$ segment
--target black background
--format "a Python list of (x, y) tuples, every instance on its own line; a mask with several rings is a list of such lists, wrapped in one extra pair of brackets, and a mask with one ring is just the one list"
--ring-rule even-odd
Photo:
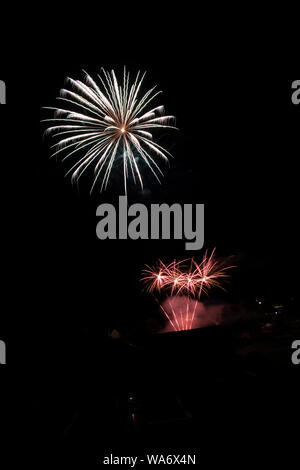
[[(104, 345), (108, 328), (117, 328), (129, 337), (145, 334), (145, 325), (154, 308), (149, 298), (142, 293), (139, 280), (141, 269), (159, 258), (167, 259), (185, 256), (183, 241), (99, 241), (95, 235), (97, 205), (104, 201), (114, 201), (122, 188), (121, 181), (116, 181), (105, 195), (96, 194), (89, 199), (85, 181), (78, 191), (64, 175), (60, 161), (50, 160), (49, 139), (42, 139), (45, 126), (39, 122), (50, 115), (41, 107), (53, 105), (66, 76), (82, 78), (82, 68), (93, 75), (101, 66), (121, 71), (124, 64), (132, 71), (148, 70), (146, 84), (157, 84), (164, 92), (156, 102), (164, 104), (168, 114), (174, 114), (179, 131), (170, 131), (168, 135), (174, 157), (161, 187), (150, 183), (148, 197), (132, 190), (131, 201), (154, 202), (205, 203), (205, 248), (211, 249), (216, 246), (219, 255), (235, 255), (237, 266), (228, 292), (219, 296), (229, 302), (251, 302), (259, 295), (273, 302), (285, 302), (298, 296), (297, 261), (299, 253), (297, 224), (298, 140), (300, 109), (291, 103), (291, 84), (296, 77), (285, 78), (267, 66), (264, 57), (218, 47), (210, 49), (208, 39), (203, 48), (195, 30), (191, 39), (183, 31), (175, 36), (159, 29), (160, 38), (154, 40), (154, 27), (149, 31), (131, 29), (129, 37), (116, 25), (99, 30), (70, 22), (62, 24), (57, 20), (48, 32), (38, 24), (36, 38), (23, 35), (3, 60), (0, 78), (7, 83), (7, 105), (0, 108), (1, 126), (3, 245), (4, 308), (1, 315), (0, 338), (6, 340), (8, 349), (8, 366), (1, 372), (4, 394), (3, 403), (13, 405), (6, 409), (14, 438), (24, 444), (24, 456), (57, 462), (58, 448), (70, 447), (70, 455), (77, 455), (77, 437), (61, 444), (61, 436), (80, 403), (91, 407), (90, 416), (105, 416), (98, 426), (107, 433), (109, 419), (103, 411), (110, 407), (109, 395), (119, 370), (121, 358)], [(236, 396), (226, 395), (235, 417), (244, 412), (231, 439), (225, 435), (230, 419), (221, 406), (212, 415), (212, 420), (219, 416), (219, 421), (202, 431), (200, 443), (195, 430), (193, 447), (204, 453), (208, 443), (227, 450), (223, 458), (238, 459), (236, 435), (244, 434), (244, 451), (254, 457), (266, 446), (273, 454), (276, 441), (269, 434), (275, 423), (279, 433), (286, 434), (293, 418), (295, 391), (281, 387), (291, 399), (287, 414), (277, 401), (281, 399), (275, 385), (267, 380), (261, 389), (247, 390), (245, 400), (238, 400), (240, 408), (234, 408)], [(82, 443), (82, 458), (93, 458), (94, 452), (118, 448), (119, 441), (113, 441), (114, 430), (110, 430), (105, 441), (91, 447)], [(251, 421), (249, 408), (268, 394), (274, 394), (266, 410), (258, 405), (255, 423)], [(97, 436), (99, 431), (93, 420), (86, 420), (79, 433)], [(142, 361), (129, 367), (139, 374), (143, 367)], [(179, 439), (173, 443), (179, 454), (182, 448)], [(185, 375), (181, 367), (178, 382), (184, 383)], [(206, 430), (211, 439), (203, 440)], [(207, 410), (205, 423), (210, 422)]]

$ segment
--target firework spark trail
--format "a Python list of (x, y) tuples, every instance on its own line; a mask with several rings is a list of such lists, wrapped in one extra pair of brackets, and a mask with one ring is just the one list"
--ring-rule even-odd
[(177, 326), (176, 331), (179, 331), (181, 329), (179, 324), (177, 316), (175, 312), (172, 304), (169, 298), (168, 300), (168, 304), (170, 309), (171, 309), (174, 320), (174, 324), (175, 322)]
[(169, 123), (176, 118), (172, 116), (165, 116), (163, 106), (157, 106), (148, 110), (150, 104), (161, 92), (155, 91), (156, 87), (151, 88), (145, 94), (141, 94), (141, 88), (145, 75), (139, 72), (130, 86), (130, 74), (124, 66), (123, 81), (120, 85), (113, 69), (110, 73), (101, 68), (102, 75), (98, 74), (99, 84), (89, 75), (85, 72), (85, 82), (68, 78), (67, 82), (71, 89), (62, 89), (58, 99), (66, 104), (65, 108), (51, 107), (44, 108), (54, 110), (54, 118), (43, 121), (56, 123), (45, 132), (59, 138), (59, 142), (53, 145), (55, 151), (51, 156), (56, 156), (66, 151), (63, 161), (73, 156), (75, 162), (65, 175), (72, 174), (71, 181), (78, 182), (80, 178), (91, 165), (94, 169), (94, 177), (91, 189), (91, 193), (102, 176), (101, 192), (106, 189), (113, 168), (120, 154), (123, 161), (123, 174), (125, 195), (127, 191), (127, 181), (130, 171), (135, 184), (138, 182), (143, 189), (143, 181), (138, 159), (140, 158), (153, 174), (156, 179), (161, 182), (160, 178), (163, 174), (154, 158), (168, 162), (169, 152), (153, 140), (152, 129), (163, 128), (177, 129)]
[[(160, 307), (166, 317), (175, 331), (179, 331), (170, 318), (168, 314), (162, 305), (163, 304), (159, 304)], [(176, 317), (176, 320), (178, 328), (180, 328), (178, 322)]]
[[(198, 263), (193, 259), (189, 260), (189, 268), (185, 268), (188, 260), (178, 261), (175, 260), (166, 266), (160, 259), (157, 266), (153, 268), (148, 266), (143, 272), (143, 276), (141, 280), (147, 285), (148, 291), (152, 293), (170, 292), (171, 296), (180, 296), (185, 295), (187, 299), (186, 303), (185, 320), (182, 308), (179, 313), (179, 319), (169, 299), (168, 303), (172, 312), (173, 320), (172, 325), (177, 331), (185, 329), (192, 329), (197, 307), (202, 294), (208, 295), (210, 289), (215, 288), (219, 288), (225, 290), (222, 284), (223, 280), (229, 277), (227, 271), (235, 266), (229, 265), (226, 259), (219, 259), (215, 257), (215, 247), (209, 257), (207, 250), (204, 254), (202, 261)], [(191, 312), (190, 306), (192, 298), (195, 302)], [(165, 309), (162, 310), (169, 320), (169, 316), (166, 315)], [(175, 322), (177, 328), (174, 327)]]

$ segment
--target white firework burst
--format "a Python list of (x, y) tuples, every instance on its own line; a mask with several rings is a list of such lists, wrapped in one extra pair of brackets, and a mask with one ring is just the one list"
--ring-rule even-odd
[(141, 86), (145, 76), (138, 73), (133, 83), (130, 86), (130, 74), (124, 69), (122, 85), (120, 85), (113, 70), (109, 73), (102, 68), (102, 74), (97, 75), (99, 83), (86, 73), (84, 82), (67, 77), (67, 81), (71, 89), (61, 89), (59, 99), (66, 103), (65, 107), (70, 109), (46, 107), (55, 111), (54, 119), (45, 119), (56, 123), (53, 127), (49, 127), (46, 132), (54, 137), (59, 137), (59, 141), (53, 145), (54, 153), (50, 156), (63, 155), (63, 161), (70, 158), (76, 160), (66, 174), (71, 174), (71, 182), (77, 182), (82, 175), (89, 167), (93, 167), (94, 175), (91, 189), (91, 193), (97, 182), (101, 180), (101, 192), (106, 189), (112, 170), (117, 159), (121, 156), (123, 164), (124, 183), (125, 195), (127, 191), (127, 179), (130, 172), (135, 183), (139, 182), (143, 189), (143, 182), (139, 160), (143, 161), (159, 182), (163, 174), (158, 164), (160, 160), (168, 161), (169, 152), (153, 140), (152, 129), (159, 128), (176, 128), (169, 124), (176, 118), (164, 115), (164, 107), (160, 106), (148, 109), (151, 102), (160, 92), (153, 87), (140, 97), (141, 91)]

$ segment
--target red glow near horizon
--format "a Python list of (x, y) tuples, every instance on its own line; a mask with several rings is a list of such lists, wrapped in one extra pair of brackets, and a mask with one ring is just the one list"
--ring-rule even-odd
[(194, 320), (199, 302), (202, 295), (208, 295), (209, 291), (214, 287), (223, 289), (222, 280), (229, 277), (227, 270), (234, 267), (228, 264), (227, 260), (223, 260), (215, 258), (215, 247), (209, 257), (206, 250), (201, 262), (197, 263), (193, 258), (180, 261), (175, 260), (168, 265), (159, 260), (156, 268), (147, 267), (143, 272), (143, 276), (141, 280), (145, 283), (149, 292), (153, 294), (163, 291), (173, 297), (180, 297), (185, 299), (184, 304), (180, 301), (180, 308), (174, 306), (174, 301), (166, 307), (165, 303), (160, 303), (160, 308), (170, 324), (175, 331), (188, 330), (194, 328)]

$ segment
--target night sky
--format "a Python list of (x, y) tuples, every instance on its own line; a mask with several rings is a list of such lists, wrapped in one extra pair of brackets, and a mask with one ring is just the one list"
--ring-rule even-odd
[(20, 281), (21, 292), (17, 295), (30, 305), (26, 321), (54, 324), (78, 321), (85, 324), (103, 319), (109, 324), (111, 318), (123, 318), (146, 308), (147, 299), (140, 297), (139, 275), (144, 264), (151, 264), (159, 258), (168, 259), (186, 256), (183, 241), (101, 241), (96, 238), (96, 207), (103, 202), (117, 202), (116, 196), (123, 193), (122, 179), (116, 174), (106, 193), (89, 196), (89, 179), (83, 179), (78, 191), (64, 175), (66, 169), (61, 162), (49, 159), (51, 140), (42, 138), (47, 126), (39, 121), (51, 116), (51, 112), (43, 110), (42, 106), (53, 106), (66, 77), (83, 78), (82, 68), (94, 76), (100, 66), (122, 72), (124, 63), (130, 71), (147, 70), (145, 89), (156, 83), (163, 92), (155, 103), (164, 104), (167, 113), (175, 115), (178, 131), (170, 130), (161, 137), (174, 156), (161, 186), (146, 176), (146, 190), (144, 194), (134, 188), (129, 191), (129, 202), (158, 203), (205, 203), (205, 248), (211, 249), (216, 246), (219, 256), (234, 255), (237, 265), (229, 295), (237, 301), (263, 296), (274, 302), (284, 302), (297, 295), (295, 275), (297, 256), (296, 203), (297, 173), (294, 166), (297, 153), (297, 108), (291, 104), (291, 80), (252, 71), (249, 63), (229, 61), (225, 70), (222, 63), (206, 57), (202, 60), (190, 60), (191, 54), (183, 53), (174, 59), (174, 55), (151, 50), (149, 55), (111, 53), (95, 54), (93, 49), (81, 47), (78, 53), (56, 49), (54, 53), (29, 58), (26, 69), (20, 64), (5, 77), (9, 106), (0, 109), (7, 143), (4, 200), (12, 200), (14, 209), (7, 214), (11, 221), (9, 239), (13, 241), (13, 276)]
[[(169, 130), (161, 138), (173, 155), (161, 186), (146, 177), (146, 190), (144, 194), (133, 188), (129, 191), (129, 202), (158, 203), (205, 203), (205, 249), (216, 249), (219, 256), (233, 255), (236, 266), (227, 293), (215, 293), (216, 299), (237, 304), (254, 302), (258, 296), (271, 302), (289, 303), (292, 297), (298, 303), (297, 266), (299, 255), (297, 220), (298, 173), (297, 169), (300, 108), (291, 103), (291, 85), (295, 77), (283, 78), (266, 67), (263, 59), (233, 51), (201, 52), (195, 39), (182, 41), (177, 38), (143, 42), (127, 48), (120, 36), (109, 42), (103, 31), (97, 44), (97, 31), (81, 40), (70, 22), (67, 35), (59, 22), (48, 36), (40, 24), (37, 36), (20, 42), (14, 52), (3, 57), (0, 78), (7, 84), (7, 105), (0, 108), (2, 134), (2, 213), (5, 219), (3, 248), (6, 307), (2, 315), (1, 332), (9, 347), (9, 359), (14, 371), (22, 371), (18, 384), (24, 384), (25, 376), (32, 380), (35, 398), (51, 376), (50, 391), (63, 379), (66, 364), (71, 371), (82, 359), (79, 344), (86, 346), (85, 341), (102, 337), (108, 329), (117, 328), (128, 333), (143, 330), (146, 318), (151, 317), (155, 304), (141, 291), (140, 274), (145, 264), (153, 264), (159, 258), (166, 260), (186, 257), (183, 241), (165, 241), (99, 240), (96, 236), (96, 207), (103, 202), (116, 202), (116, 197), (123, 192), (122, 178), (115, 177), (106, 193), (89, 196), (89, 180), (83, 179), (78, 191), (64, 175), (66, 167), (58, 160), (49, 160), (51, 139), (42, 137), (47, 126), (41, 120), (52, 116), (42, 106), (53, 106), (66, 77), (83, 79), (82, 68), (92, 76), (102, 67), (122, 73), (123, 65), (133, 72), (148, 70), (144, 89), (156, 85), (164, 92), (154, 103), (164, 105), (167, 114), (175, 115), (179, 131)], [(25, 385), (25, 396), (31, 395), (31, 387)], [(188, 256), (202, 256), (202, 252), (189, 252)], [(22, 367), (25, 350), (26, 372)]]

